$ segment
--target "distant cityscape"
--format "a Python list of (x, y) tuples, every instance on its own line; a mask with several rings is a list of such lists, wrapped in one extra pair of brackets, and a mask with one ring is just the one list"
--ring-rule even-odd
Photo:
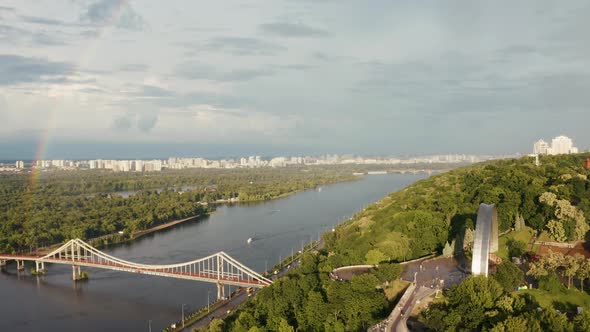
[(65, 170), (86, 169), (91, 170), (98, 169), (111, 170), (117, 172), (156, 172), (168, 169), (206, 168), (219, 169), (255, 168), (272, 167), (272, 168), (294, 166), (331, 165), (402, 165), (425, 164), (447, 164), (474, 163), (489, 160), (506, 158), (515, 156), (449, 154), (447, 155), (437, 155), (418, 157), (399, 158), (387, 157), (365, 157), (349, 155), (328, 155), (316, 157), (304, 156), (275, 157), (270, 159), (264, 159), (260, 156), (253, 156), (230, 159), (222, 159), (218, 160), (201, 158), (187, 158), (171, 157), (166, 160), (157, 159), (149, 160), (105, 160), (101, 159), (89, 160), (38, 160), (28, 163), (19, 160), (12, 164), (5, 164), (0, 166), (0, 171), (20, 171), (32, 169), (60, 169)]
[(535, 142), (533, 146), (533, 155), (549, 155), (570, 154), (579, 153), (578, 148), (573, 146), (573, 140), (566, 136), (559, 136), (552, 139), (551, 145), (550, 145), (542, 139)]

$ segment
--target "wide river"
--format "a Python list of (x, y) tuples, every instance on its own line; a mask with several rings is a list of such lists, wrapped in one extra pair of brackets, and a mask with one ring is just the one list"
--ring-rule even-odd
[[(220, 251), (224, 251), (255, 271), (262, 271), (300, 248), (302, 243), (317, 239), (319, 232), (325, 232), (371, 203), (420, 179), (425, 178), (426, 174), (407, 175), (389, 174), (366, 176), (358, 181), (329, 185), (317, 190), (309, 190), (282, 199), (260, 203), (221, 206), (212, 215), (146, 236), (129, 244), (110, 247), (104, 251), (114, 256), (134, 262), (163, 264), (189, 261)], [(212, 301), (216, 295), (215, 284), (97, 269), (82, 268), (90, 273), (90, 281), (75, 284), (71, 279), (71, 266), (51, 265), (47, 274), (38, 278), (28, 272), (33, 265), (27, 265), (26, 272), (17, 273), (13, 262), (0, 275), (0, 331), (148, 331), (149, 320), (153, 331), (158, 331), (181, 318), (182, 305), (188, 311), (193, 311), (206, 305), (209, 294)], [(251, 243), (247, 244), (248, 237), (254, 238)]]

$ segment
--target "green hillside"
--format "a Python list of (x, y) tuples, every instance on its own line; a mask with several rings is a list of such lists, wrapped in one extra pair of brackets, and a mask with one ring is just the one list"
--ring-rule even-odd
[[(266, 288), (223, 322), (216, 320), (209, 331), (361, 331), (387, 316), (393, 303), (388, 301), (385, 294), (391, 294), (392, 285), (388, 282), (399, 278), (400, 268), (395, 262), (416, 258), (435, 252), (441, 252), (446, 243), (462, 239), (467, 229), (473, 229), (480, 202), (494, 203), (498, 206), (501, 232), (515, 225), (524, 232), (530, 232), (528, 226), (537, 231), (545, 231), (561, 240), (583, 239), (588, 229), (586, 216), (590, 216), (590, 171), (584, 168), (584, 162), (590, 154), (541, 157), (541, 166), (535, 166), (532, 158), (526, 157), (516, 160), (493, 161), (455, 170), (420, 181), (405, 189), (387, 196), (324, 236), (325, 245), (321, 251), (303, 256), (301, 267), (290, 271), (288, 275)], [(513, 298), (490, 278), (496, 293), (487, 308), (468, 301), (469, 307), (483, 310), (478, 318), (468, 322), (472, 328), (512, 322), (503, 320), (535, 307), (535, 301), (522, 302), (517, 311), (507, 311), (491, 320), (482, 319), (503, 308), (500, 299), (508, 301), (525, 301)], [(352, 282), (340, 282), (329, 279), (329, 272), (335, 267), (364, 263), (379, 263), (379, 269), (370, 274), (354, 277)], [(461, 308), (441, 304), (442, 314), (436, 317), (437, 310), (429, 311), (427, 322), (439, 322), (445, 319), (445, 312), (461, 312)], [(440, 330), (462, 323), (458, 313), (459, 321), (431, 327)], [(462, 299), (461, 291), (469, 286), (469, 282), (449, 294)], [(548, 318), (541, 321), (540, 329), (555, 321), (550, 311)], [(472, 283), (485, 283), (486, 281), (467, 279)]]
[[(466, 228), (474, 228), (478, 206), (482, 202), (498, 204), (500, 232), (514, 226), (517, 219), (524, 220), (525, 224), (538, 231), (547, 231), (552, 235), (565, 235), (560, 240), (583, 240), (588, 228), (586, 216), (590, 216), (590, 171), (583, 166), (590, 153), (576, 155), (550, 156), (541, 157), (541, 166), (535, 166), (533, 158), (526, 157), (516, 160), (495, 161), (458, 169), (422, 180), (403, 190), (389, 195), (356, 216), (352, 220), (337, 228), (336, 233), (326, 235), (327, 249), (333, 252), (331, 259), (335, 266), (366, 262), (379, 256), (384, 260), (401, 261), (426, 255), (435, 251), (440, 252), (446, 243), (463, 236)], [(548, 225), (556, 229), (549, 230)]]

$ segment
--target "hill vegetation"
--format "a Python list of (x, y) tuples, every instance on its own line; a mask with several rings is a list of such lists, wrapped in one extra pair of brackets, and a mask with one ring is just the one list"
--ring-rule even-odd
[(589, 228), (586, 216), (590, 216), (590, 170), (585, 169), (584, 161), (590, 154), (547, 156), (541, 158), (541, 166), (535, 166), (532, 158), (525, 157), (521, 159), (496, 161), (458, 169), (422, 180), (403, 190), (389, 195), (379, 202), (371, 206), (337, 229), (335, 233), (326, 234), (326, 248), (332, 252), (330, 259), (334, 266), (375, 262), (375, 257), (389, 261), (401, 261), (427, 255), (433, 252), (441, 252), (447, 243), (455, 243), (456, 251), (469, 244), (464, 241), (466, 233), (475, 228), (476, 214), (480, 203), (496, 204), (498, 208), (500, 233), (512, 227), (522, 228), (526, 225), (538, 232), (546, 231), (554, 241), (566, 241), (583, 240)]
[[(541, 166), (536, 166), (531, 158), (488, 162), (455, 170), (420, 181), (375, 203), (333, 231), (323, 235), (325, 244), (322, 250), (305, 256), (301, 267), (264, 289), (241, 309), (224, 321), (215, 321), (209, 331), (360, 331), (385, 317), (394, 304), (386, 300), (387, 287), (399, 277), (401, 268), (395, 262), (417, 258), (435, 252), (441, 253), (445, 247), (460, 251), (469, 246), (475, 224), (478, 206), (482, 201), (498, 205), (500, 232), (513, 227), (524, 232), (548, 232), (556, 241), (584, 239), (588, 229), (588, 222), (586, 216), (590, 215), (590, 171), (583, 166), (588, 154), (541, 157)], [(497, 331), (533, 331), (552, 330), (560, 326), (565, 330), (586, 330), (590, 321), (590, 314), (584, 314), (572, 321), (551, 309), (533, 312), (539, 305), (531, 295), (515, 295), (510, 291), (522, 281), (524, 273), (509, 262), (498, 267), (497, 278), (470, 278), (449, 292), (448, 300), (434, 306), (422, 319), (434, 330), (468, 330), (493, 329)], [(335, 267), (367, 263), (380, 265), (370, 274), (355, 277), (350, 283), (329, 279), (329, 273)], [(520, 255), (526, 249), (517, 237), (510, 237), (508, 252)]]

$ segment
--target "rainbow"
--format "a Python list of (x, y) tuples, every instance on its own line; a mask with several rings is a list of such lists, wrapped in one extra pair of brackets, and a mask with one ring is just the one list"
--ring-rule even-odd
[[(77, 75), (82, 67), (84, 67), (95, 53), (98, 48), (106, 30), (112, 27), (120, 18), (125, 7), (129, 2), (131, 0), (118, 0), (116, 5), (112, 6), (111, 11), (102, 25), (98, 28), (96, 36), (90, 43), (90, 45), (84, 49), (79, 59), (67, 74), (66, 76), (70, 76)], [(35, 151), (33, 163), (39, 160), (43, 160), (46, 155), (48, 146), (53, 133), (53, 128), (56, 121), (57, 105), (54, 105), (54, 107), (49, 109), (46, 127), (41, 134)], [(37, 168), (32, 168), (29, 179), (29, 188), (32, 192), (39, 180), (40, 174), (40, 170)]]

